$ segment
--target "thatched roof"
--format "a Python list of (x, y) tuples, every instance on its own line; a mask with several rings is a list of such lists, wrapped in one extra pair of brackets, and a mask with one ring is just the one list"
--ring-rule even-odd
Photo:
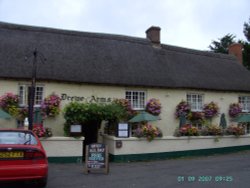
[[(135, 86), (152, 87), (201, 89), (231, 91), (250, 91), (250, 72), (237, 62), (234, 56), (194, 50), (171, 46), (162, 44), (160, 48), (153, 47), (150, 41), (147, 39), (116, 35), (72, 31), (19, 25), (4, 23), (0, 23), (0, 78), (13, 79), (30, 79), (32, 72), (32, 54), (35, 48), (44, 55), (47, 60), (43, 64), (38, 60), (37, 79), (40, 80), (109, 85)], [(27, 61), (24, 57), (30, 57)]]

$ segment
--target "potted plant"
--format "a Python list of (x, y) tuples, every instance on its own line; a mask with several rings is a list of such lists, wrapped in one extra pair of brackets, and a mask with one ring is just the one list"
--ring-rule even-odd
[(175, 135), (176, 136), (198, 136), (199, 134), (198, 129), (190, 124), (186, 124), (176, 130)]
[(139, 138), (141, 137), (145, 137), (149, 142), (153, 140), (156, 137), (162, 137), (162, 133), (160, 129), (157, 127), (150, 124), (144, 124), (139, 127), (134, 131), (134, 135)]
[(227, 127), (226, 132), (228, 135), (234, 135), (238, 137), (238, 136), (246, 134), (245, 133), (245, 128), (242, 126), (229, 125), (231, 126)]

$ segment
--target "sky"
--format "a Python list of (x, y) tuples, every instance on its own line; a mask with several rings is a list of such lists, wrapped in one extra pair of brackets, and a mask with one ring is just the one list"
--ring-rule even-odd
[(250, 0), (0, 0), (0, 21), (5, 22), (28, 25), (90, 32), (99, 33), (105, 33), (122, 35), (145, 38), (145, 31), (151, 26), (159, 26), (161, 29), (161, 43), (188, 48), (203, 50), (209, 50), (208, 47), (213, 40), (217, 40), (229, 33), (235, 35), (237, 39), (241, 39), (246, 40), (243, 31), (243, 24), (249, 20), (250, 16)]

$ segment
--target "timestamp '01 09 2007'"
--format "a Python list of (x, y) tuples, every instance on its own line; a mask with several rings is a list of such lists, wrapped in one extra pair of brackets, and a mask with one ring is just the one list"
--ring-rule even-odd
[(210, 181), (219, 182), (231, 182), (233, 181), (233, 177), (231, 176), (178, 176), (177, 179), (178, 182), (185, 182), (183, 181), (194, 182), (196, 181), (201, 182), (212, 182)]

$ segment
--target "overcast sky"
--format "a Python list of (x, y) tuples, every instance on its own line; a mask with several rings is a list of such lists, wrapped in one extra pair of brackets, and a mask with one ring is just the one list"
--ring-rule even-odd
[(244, 22), (248, 22), (250, 15), (250, 0), (0, 0), (0, 21), (14, 23), (38, 26), (43, 26), (57, 28), (91, 32), (106, 33), (132, 36), (145, 38), (145, 31), (152, 25), (161, 27), (161, 39), (162, 43), (172, 45), (203, 50), (207, 50), (211, 41), (220, 38), (229, 33), (236, 35), (238, 39), (245, 39), (243, 32), (243, 26)]

